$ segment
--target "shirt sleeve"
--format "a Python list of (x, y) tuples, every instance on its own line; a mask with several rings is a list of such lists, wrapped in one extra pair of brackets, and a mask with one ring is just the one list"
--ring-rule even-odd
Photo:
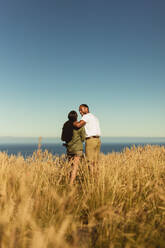
[(81, 120), (85, 121), (87, 124), (88, 120), (88, 116), (87, 115), (83, 115)]

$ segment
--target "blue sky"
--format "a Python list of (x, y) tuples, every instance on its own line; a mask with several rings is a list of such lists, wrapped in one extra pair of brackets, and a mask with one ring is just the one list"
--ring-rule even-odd
[(0, 136), (25, 136), (30, 137), (34, 136), (53, 137), (60, 136), (62, 126), (67, 117), (68, 112), (74, 109), (78, 111), (79, 104), (84, 103), (89, 104), (91, 112), (99, 118), (103, 136), (126, 136), (165, 137), (165, 18), (164, 14), (165, 4), (163, 0), (138, 1), (124, 0), (113, 1), (107, 0), (50, 0), (46, 1), (40, 0), (1, 0), (0, 5), (0, 103), (1, 109)]

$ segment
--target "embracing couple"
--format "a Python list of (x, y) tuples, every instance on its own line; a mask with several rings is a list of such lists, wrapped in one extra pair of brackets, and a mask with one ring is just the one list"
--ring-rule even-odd
[(79, 161), (83, 155), (83, 143), (85, 140), (85, 156), (87, 161), (92, 162), (97, 162), (99, 157), (101, 143), (100, 138), (100, 127), (98, 119), (91, 113), (89, 111), (89, 107), (85, 104), (81, 104), (79, 107), (79, 111), (82, 117), (81, 121), (77, 121), (78, 116), (76, 111), (71, 111), (68, 115), (68, 119), (69, 119), (64, 125), (62, 131), (61, 139), (67, 143), (63, 144), (66, 146), (67, 150), (67, 155), (69, 159), (72, 159), (76, 161)]

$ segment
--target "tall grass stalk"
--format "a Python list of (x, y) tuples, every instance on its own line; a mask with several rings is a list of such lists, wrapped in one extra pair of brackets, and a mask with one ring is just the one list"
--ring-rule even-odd
[(165, 146), (148, 146), (142, 147), (138, 147), (126, 148), (122, 153), (112, 153), (107, 155), (101, 154), (99, 162), (97, 166), (91, 170), (91, 166), (84, 162), (79, 165), (78, 173), (73, 185), (70, 185), (70, 178), (72, 166), (65, 159), (64, 155), (60, 157), (54, 156), (47, 151), (43, 151), (35, 152), (32, 156), (25, 159), (20, 155), (16, 156), (13, 155), (9, 156), (3, 152), (0, 153), (0, 247), (7, 248), (71, 248), (83, 247), (132, 248), (150, 248), (165, 248)]

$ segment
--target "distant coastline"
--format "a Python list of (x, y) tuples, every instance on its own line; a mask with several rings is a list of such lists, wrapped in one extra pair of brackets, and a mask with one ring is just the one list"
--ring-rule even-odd
[[(118, 143), (122, 144), (122, 143), (126, 144), (127, 143), (131, 144), (138, 143), (150, 143), (148, 144), (157, 143), (165, 143), (165, 137), (101, 137), (102, 144), (103, 143)], [(22, 137), (0, 136), (0, 144), (38, 144), (39, 138), (40, 137)], [(62, 143), (60, 137), (42, 137), (42, 144), (50, 144), (55, 143), (53, 144), (58, 144)]]

